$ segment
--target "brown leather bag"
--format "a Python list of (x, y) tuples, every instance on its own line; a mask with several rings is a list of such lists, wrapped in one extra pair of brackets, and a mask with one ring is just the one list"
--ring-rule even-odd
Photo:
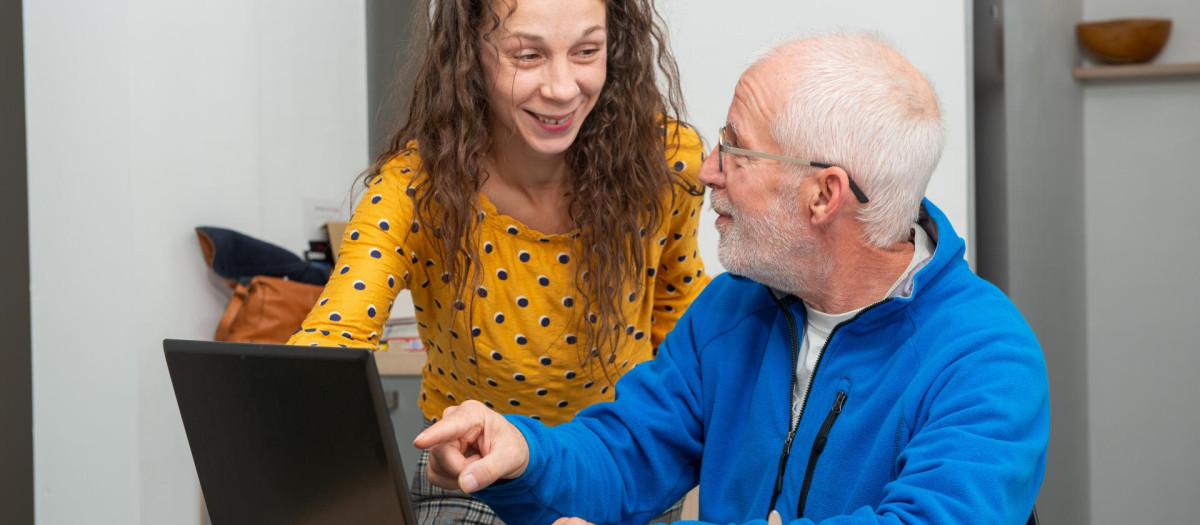
[(220, 321), (214, 339), (220, 341), (266, 343), (283, 344), (300, 327), (304, 319), (320, 297), (324, 287), (268, 276), (254, 276), (248, 286), (229, 281), (234, 293)]

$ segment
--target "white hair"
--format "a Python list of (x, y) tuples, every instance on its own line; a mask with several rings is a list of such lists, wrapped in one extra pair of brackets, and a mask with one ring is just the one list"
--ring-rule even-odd
[[(787, 155), (842, 167), (871, 201), (860, 209), (858, 216), (866, 243), (878, 247), (886, 247), (907, 238), (909, 229), (918, 217), (920, 204), (941, 154), (944, 134), (936, 95), (926, 79), (898, 53), (875, 34), (839, 35), (804, 39), (801, 59), (790, 61), (799, 71), (776, 121), (771, 124), (771, 135)], [(793, 42), (776, 47), (763, 55), (759, 62), (784, 57)]]

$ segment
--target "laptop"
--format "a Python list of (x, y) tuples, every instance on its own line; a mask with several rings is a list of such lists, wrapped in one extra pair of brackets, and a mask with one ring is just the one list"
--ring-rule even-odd
[(373, 355), (370, 350), (174, 340), (163, 341), (166, 361), (208, 511), (212, 524), (367, 524), (410, 525), (416, 523), (406, 481)]

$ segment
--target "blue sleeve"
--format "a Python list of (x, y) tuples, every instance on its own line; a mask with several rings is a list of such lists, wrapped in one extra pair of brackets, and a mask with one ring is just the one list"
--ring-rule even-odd
[(507, 523), (547, 524), (562, 516), (580, 517), (598, 525), (609, 523), (647, 523), (676, 501), (697, 484), (703, 440), (702, 407), (698, 353), (691, 315), (686, 313), (660, 347), (657, 359), (637, 365), (616, 384), (616, 400), (585, 408), (570, 422), (552, 428), (523, 416), (507, 416), (523, 432), (530, 449), (529, 465), (521, 477), (476, 493)]

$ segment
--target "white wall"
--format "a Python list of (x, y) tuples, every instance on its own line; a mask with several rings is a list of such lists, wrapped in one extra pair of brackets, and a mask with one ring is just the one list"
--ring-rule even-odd
[[(1200, 519), (1194, 500), (1200, 483), (1200, 460), (1195, 444), (1200, 433), (1200, 383), (1194, 378), (1200, 367), (1200, 328), (1194, 317), (1200, 310), (1200, 278), (1194, 269), (1200, 257), (1200, 212), (1194, 201), (1200, 190), (1197, 168), (1200, 163), (1200, 79), (1089, 84), (1083, 88), (1085, 189), (1086, 204), (1088, 364), (1090, 409), (1092, 515), (1096, 523), (1197, 523)], [(1156, 63), (1200, 61), (1200, 5), (1193, 0), (1145, 0), (1136, 4), (1118, 0), (1084, 0), (1084, 18), (1090, 20), (1137, 16), (1158, 16), (1174, 18), (1174, 33)]]
[(150, 0), (99, 3), (82, 0), (49, 0), (24, 5), (30, 208), (36, 515), (39, 524), (197, 523), (200, 515), (199, 490), (161, 353), (161, 338), (210, 338), (227, 296), (208, 278), (192, 228), (203, 223), (231, 227), (299, 252), (310, 235), (303, 203), (308, 199), (341, 201), (357, 172), (367, 164), (365, 25), (362, 1), (228, 0), (201, 2)]
[[(894, 2), (879, 0), (852, 2), (814, 2), (778, 1), (732, 2), (721, 0), (665, 0), (660, 2), (681, 72), (682, 84), (691, 119), (710, 146), (714, 143), (717, 129), (723, 125), (737, 79), (757, 51), (776, 43), (815, 32), (845, 29), (878, 31), (891, 40), (931, 81), (941, 100), (947, 139), (942, 160), (933, 176), (927, 195), (948, 215), (957, 232), (971, 243), (971, 171), (969, 150), (971, 77), (967, 6), (962, 2), (943, 0), (932, 2)], [(717, 257), (717, 236), (713, 223), (715, 216), (707, 206), (702, 219), (701, 252), (711, 275), (723, 271)]]

